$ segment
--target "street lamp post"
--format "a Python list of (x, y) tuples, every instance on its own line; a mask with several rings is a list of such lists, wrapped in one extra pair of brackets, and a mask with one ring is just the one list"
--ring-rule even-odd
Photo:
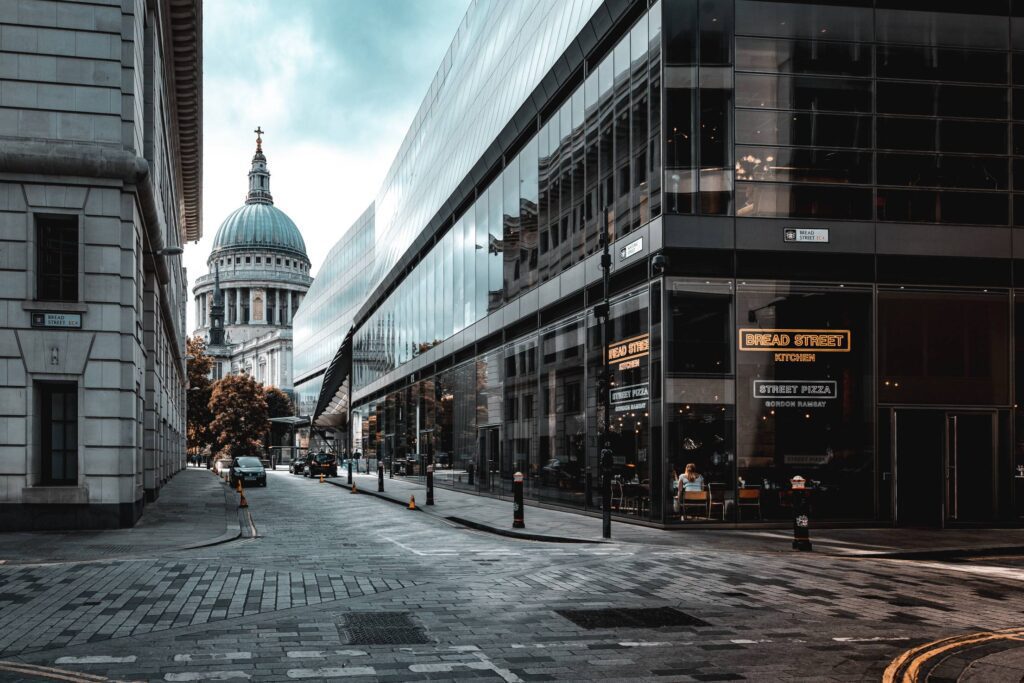
[(598, 384), (603, 412), (600, 459), (602, 507), (602, 538), (611, 539), (611, 483), (613, 456), (610, 439), (610, 368), (606, 354), (610, 344), (610, 305), (609, 296), (611, 263), (609, 225), (609, 207), (605, 206), (604, 221), (599, 237), (602, 250), (600, 265), (602, 270), (603, 296), (601, 303), (594, 307), (595, 316), (602, 322), (601, 370)]

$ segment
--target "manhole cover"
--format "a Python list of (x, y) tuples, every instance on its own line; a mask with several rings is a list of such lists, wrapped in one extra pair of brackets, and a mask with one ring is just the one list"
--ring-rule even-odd
[(617, 608), (582, 610), (556, 610), (557, 614), (588, 630), (616, 628), (655, 628), (685, 626), (708, 626), (707, 622), (670, 607), (659, 608)]
[(343, 628), (348, 638), (348, 643), (354, 645), (425, 644), (430, 642), (420, 626), (416, 625), (409, 613), (399, 612), (381, 612), (371, 613), (361, 612), (346, 615), (346, 623)]

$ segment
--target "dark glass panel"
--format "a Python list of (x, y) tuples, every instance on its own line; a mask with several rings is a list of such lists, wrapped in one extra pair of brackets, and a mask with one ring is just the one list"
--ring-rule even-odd
[(765, 2), (758, 0), (738, 0), (736, 4), (736, 35), (754, 35), (814, 39), (826, 38), (832, 40), (869, 42), (873, 39), (872, 10), (870, 1), (849, 0), (842, 3), (816, 5), (800, 2)]
[(947, 188), (970, 188), (999, 190), (1008, 188), (1007, 161), (1006, 157), (918, 155), (879, 153), (877, 161), (878, 184)]
[(736, 74), (736, 106), (771, 109), (793, 109), (860, 112), (870, 112), (872, 108), (871, 81), (834, 79), (803, 76), (783, 76), (748, 74)]
[(1024, 159), (1016, 158), (1012, 160), (1012, 165), (1013, 189), (1019, 191), (1024, 190)]
[(1013, 119), (1016, 120), (1024, 120), (1024, 89), (1020, 88), (1014, 88), (1012, 92), (1012, 97)]
[(1013, 124), (1013, 146), (1012, 153), (1015, 155), (1024, 155), (1024, 125), (1018, 124)]
[(694, 122), (693, 108), (696, 93), (693, 69), (681, 68), (666, 68), (665, 111), (666, 130), (665, 135), (665, 173), (664, 190), (666, 194), (665, 210), (674, 213), (692, 213), (694, 208), (695, 180), (693, 171), (695, 163), (693, 126)]
[(738, 180), (777, 181), (820, 183), (847, 183), (870, 184), (872, 180), (872, 158), (870, 152), (856, 152), (821, 149), (773, 148), (767, 147), (740, 147), (736, 149), (736, 172)]
[(62, 301), (78, 301), (78, 262), (79, 240), (77, 219), (73, 217), (39, 216), (36, 219), (36, 249), (37, 285), (36, 298), (41, 300)]
[(582, 507), (584, 503), (586, 466), (585, 457), (586, 440), (584, 403), (585, 335), (583, 321), (579, 320), (554, 330), (541, 333), (539, 375), (540, 381), (539, 452), (536, 482), (540, 498)]
[(585, 188), (584, 169), (585, 158), (584, 153), (585, 134), (584, 121), (584, 104), (583, 89), (579, 86), (572, 96), (572, 130), (571, 135), (572, 161), (571, 180), (572, 184), (571, 203), (572, 243), (572, 264), (583, 259), (585, 246), (584, 237), (584, 225), (583, 221)]
[(732, 295), (727, 292), (672, 291), (667, 291), (668, 323), (665, 328), (665, 371), (670, 375), (730, 376), (732, 372), (733, 326)]
[(877, 49), (877, 75), (881, 78), (954, 81), (984, 83), (1006, 83), (1008, 78), (1008, 66), (1007, 55), (1003, 52), (984, 52), (959, 49), (939, 49), (922, 46), (902, 46), (880, 45)]
[(778, 217), (867, 220), (872, 218), (872, 193), (869, 188), (799, 185), (784, 185), (776, 183), (736, 182), (736, 215), (743, 217)]
[(650, 135), (647, 154), (650, 204), (650, 214), (653, 218), (661, 214), (661, 158), (662, 140), (661, 133), (662, 97), (661, 22), (661, 8), (659, 4), (648, 14), (649, 28), (649, 51), (650, 111)]
[(880, 187), (877, 191), (878, 221), (1004, 225), (1008, 224), (1008, 194), (943, 192), (922, 190), (899, 190)]
[[(886, 9), (881, 2), (876, 12), (877, 38), (878, 43), (889, 43), (1005, 50), (1008, 46), (1008, 29), (1004, 9), (1001, 16), (944, 11), (938, 12), (926, 11), (934, 8), (934, 3), (922, 3), (913, 8), (907, 8), (905, 3), (887, 3), (901, 6), (896, 9)], [(962, 6), (965, 12), (970, 11), (980, 12), (986, 9), (971, 2)], [(944, 9), (954, 9), (955, 5), (948, 3)]]
[(733, 17), (733, 0), (701, 0), (699, 6), (699, 60), (701, 65), (732, 65)]
[(1013, 217), (1014, 215), (1013, 224), (1016, 226), (1024, 226), (1024, 195), (1013, 195)]
[[(487, 309), (489, 313), (498, 309), (505, 303), (503, 287), (503, 243), (504, 239), (503, 228), (503, 196), (502, 179), (499, 175), (488, 189), (487, 213), (489, 234), (488, 239), (488, 300)], [(437, 290), (436, 285), (433, 290), (435, 298)]]
[(1024, 54), (1018, 53), (1012, 53), (1012, 63), (1013, 83), (1016, 85), (1024, 85)]
[(732, 109), (731, 69), (701, 68), (701, 70), (699, 147), (700, 153), (700, 212), (704, 214), (727, 215), (732, 213), (733, 150), (731, 113)]
[(1007, 119), (1007, 92), (1005, 88), (995, 88), (938, 84), (881, 82), (877, 83), (877, 112), (882, 113), (952, 117), (992, 118)]
[(698, 34), (698, 22), (697, 3), (688, 1), (684, 2), (669, 1), (663, 3), (665, 62), (668, 65), (692, 65), (696, 63), (697, 51), (696, 38)]
[(536, 137), (527, 143), (519, 155), (520, 195), (519, 203), (520, 211), (519, 215), (522, 245), (520, 250), (521, 268), (524, 288), (531, 288), (539, 282), (538, 263), (538, 142)]
[(872, 46), (858, 43), (838, 43), (822, 41), (797, 41), (777, 39), (737, 37), (736, 42), (736, 70), (741, 71), (755, 71), (777, 73), (844, 75), (870, 77), (872, 72)]
[(877, 147), (881, 149), (901, 149), (919, 151), (970, 152), (986, 154), (1005, 154), (1007, 147), (1007, 124), (960, 121), (938, 121), (931, 119), (920, 119), (908, 118), (902, 119), (877, 117)]
[(867, 148), (871, 147), (871, 116), (747, 110), (736, 109), (736, 137), (738, 143)]
[(880, 402), (972, 405), (1006, 404), (1009, 400), (1009, 306), (1006, 294), (901, 291), (878, 293), (879, 340), (878, 396)]

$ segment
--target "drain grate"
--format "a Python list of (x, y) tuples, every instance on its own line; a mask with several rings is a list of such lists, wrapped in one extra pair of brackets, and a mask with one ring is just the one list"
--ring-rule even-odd
[(430, 643), (422, 628), (414, 622), (410, 613), (402, 612), (359, 612), (346, 615), (346, 621), (343, 630), (347, 636), (348, 644), (355, 645), (423, 644)]
[(670, 607), (658, 608), (617, 608), (582, 610), (556, 610), (557, 614), (588, 630), (616, 628), (655, 628), (689, 626), (708, 626), (707, 622)]

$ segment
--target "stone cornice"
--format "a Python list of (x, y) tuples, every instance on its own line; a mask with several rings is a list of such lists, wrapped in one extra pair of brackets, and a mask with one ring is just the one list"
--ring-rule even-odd
[(202, 0), (164, 0), (167, 34), (171, 43), (165, 47), (165, 55), (170, 55), (173, 79), (174, 114), (177, 122), (179, 159), (181, 171), (185, 234), (185, 241), (198, 241), (202, 236), (202, 183), (203, 177), (202, 154), (203, 139), (202, 114), (203, 89), (202, 80)]

